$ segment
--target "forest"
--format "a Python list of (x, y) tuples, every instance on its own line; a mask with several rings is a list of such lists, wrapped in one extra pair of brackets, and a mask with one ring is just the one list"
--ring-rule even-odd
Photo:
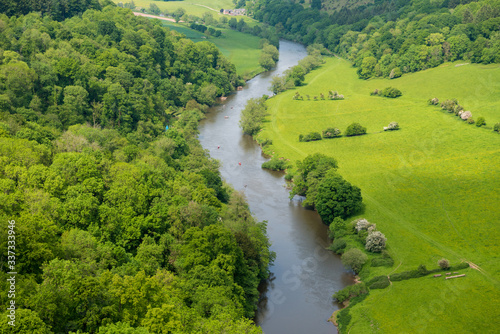
[[(198, 122), (217, 96), (225, 95), (243, 82), (234, 69), (214, 45), (207, 42), (195, 43), (172, 33), (157, 22), (135, 16), (128, 10), (102, 4), (88, 1), (88, 9), (63, 21), (51, 12), (26, 14), (21, 2), (0, 16), (0, 248), (7, 250), (9, 222), (15, 221), (15, 259), (2, 250), (0, 257), (2, 291), (9, 291), (8, 272), (15, 270), (15, 327), (11, 326), (5, 309), (0, 317), (0, 332), (23, 333), (260, 333), (261, 329), (253, 324), (259, 283), (268, 277), (268, 267), (274, 256), (270, 251), (265, 222), (257, 222), (251, 215), (243, 195), (223, 184), (218, 169), (218, 162), (209, 158), (197, 139)], [(13, 301), (3, 292), (0, 298), (2, 306)]]
[(358, 70), (359, 78), (384, 77), (397, 78), (403, 74), (431, 68), (448, 61), (463, 60), (468, 62), (489, 64), (500, 62), (500, 0), (431, 1), (427, 0), (397, 1), (378, 0), (373, 3), (349, 9), (343, 8), (330, 14), (316, 7), (305, 7), (300, 3), (281, 1), (260, 0), (254, 9), (253, 15), (258, 20), (274, 27), (276, 32), (283, 38), (297, 41), (307, 45), (315, 43), (321, 44), (340, 56), (349, 59)]

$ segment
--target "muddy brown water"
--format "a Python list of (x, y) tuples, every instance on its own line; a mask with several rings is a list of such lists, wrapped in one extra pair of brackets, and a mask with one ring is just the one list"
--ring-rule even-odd
[(209, 151), (211, 156), (221, 162), (220, 172), (225, 181), (246, 195), (252, 213), (259, 221), (268, 220), (268, 234), (272, 244), (271, 248), (276, 254), (276, 260), (270, 269), (272, 273), (271, 278), (262, 287), (262, 294), (255, 320), (263, 329), (266, 334), (293, 333), (337, 333), (335, 326), (326, 321), (339, 306), (332, 301), (331, 294), (353, 283), (353, 276), (345, 270), (338, 256), (325, 249), (329, 244), (327, 229), (316, 212), (302, 208), (299, 197), (289, 201), (289, 192), (285, 187), (284, 174), (261, 169), (261, 164), (268, 160), (264, 157), (258, 144), (249, 136), (243, 134), (238, 124), (240, 113), (248, 99), (272, 94), (269, 90), (272, 77), (297, 64), (299, 60), (307, 55), (305, 48), (299, 44), (287, 41), (280, 41), (280, 59), (275, 69), (261, 74), (249, 81), (243, 90), (235, 92), (219, 105), (210, 109), (206, 119), (201, 122), (199, 139), (203, 147)]

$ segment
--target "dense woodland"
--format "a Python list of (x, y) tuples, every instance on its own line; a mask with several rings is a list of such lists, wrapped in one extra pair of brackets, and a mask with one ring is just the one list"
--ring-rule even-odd
[(253, 8), (253, 16), (260, 21), (272, 26), (281, 37), (297, 41), (307, 45), (315, 43), (322, 44), (332, 51), (351, 60), (358, 69), (359, 76), (365, 79), (378, 76), (394, 78), (400, 76), (404, 73), (413, 72), (436, 66), (447, 61), (461, 60), (479, 63), (500, 63), (500, 0), (446, 0), (438, 1), (420, 0), (406, 1), (378, 0), (373, 3), (349, 9), (345, 8), (330, 14), (316, 6), (309, 6), (299, 2), (261, 0)]
[[(196, 139), (198, 122), (215, 97), (232, 91), (241, 81), (234, 68), (211, 43), (203, 42), (197, 44), (173, 34), (155, 22), (134, 16), (129, 10), (108, 6), (101, 10), (91, 9), (60, 22), (40, 13), (0, 15), (0, 238), (0, 248), (7, 250), (7, 222), (15, 219), (16, 247), (16, 327), (10, 327), (5, 313), (0, 316), (0, 332), (25, 333), (257, 333), (262, 331), (251, 322), (259, 295), (257, 287), (268, 274), (268, 266), (273, 259), (266, 234), (266, 224), (254, 220), (242, 195), (222, 185), (217, 161), (211, 160)], [(6, 272), (10, 271), (6, 251), (1, 251), (1, 291), (8, 291)], [(9, 301), (6, 293), (1, 293), (0, 303), (5, 306)]]

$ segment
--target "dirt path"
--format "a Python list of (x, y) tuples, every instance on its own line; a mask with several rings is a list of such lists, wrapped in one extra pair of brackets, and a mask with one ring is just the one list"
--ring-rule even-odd
[[(132, 13), (136, 16), (140, 16), (145, 17), (154, 18), (158, 19), (172, 22), (176, 22), (175, 19), (163, 17), (148, 14), (142, 13), (134, 12)], [(180, 20), (179, 23), (183, 23), (185, 21)]]

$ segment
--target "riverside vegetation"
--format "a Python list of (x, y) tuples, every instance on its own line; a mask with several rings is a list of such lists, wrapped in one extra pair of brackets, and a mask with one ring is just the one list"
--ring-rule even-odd
[[(310, 155), (321, 153), (335, 160), (342, 178), (361, 189), (364, 208), (353, 212), (340, 221), (322, 216), (323, 221), (329, 225), (334, 240), (330, 249), (345, 256), (344, 263), (358, 273), (366, 287), (350, 288), (334, 297), (351, 296), (350, 307), (337, 314), (341, 332), (355, 331), (368, 332), (375, 328), (388, 332), (417, 331), (452, 331), (458, 327), (474, 332), (492, 330), (491, 320), (496, 317), (491, 311), (500, 295), (495, 283), (498, 246), (494, 241), (498, 236), (498, 224), (493, 222), (498, 214), (498, 176), (500, 138), (493, 125), (500, 119), (500, 105), (494, 87), (500, 86), (500, 73), (497, 65), (454, 66), (461, 63), (447, 63), (436, 68), (394, 79), (361, 80), (346, 60), (330, 58), (318, 69), (306, 75), (305, 85), (300, 87), (302, 95), (338, 87), (346, 98), (340, 101), (295, 101), (293, 88), (265, 101), (268, 114), (257, 137), (258, 142), (267, 143), (263, 148), (266, 153), (290, 159), (290, 165), (296, 164), (296, 169), (288, 169), (287, 179), (293, 179), (295, 187), (302, 182), (301, 162)], [(305, 132), (320, 132), (327, 126), (341, 129), (356, 121), (368, 129), (366, 135), (308, 142), (298, 142), (296, 137)], [(484, 118), (489, 125), (479, 127), (467, 125), (460, 117), (450, 117), (447, 110), (429, 105), (427, 101), (433, 95), (442, 101), (454, 97), (476, 116)], [(467, 278), (459, 282), (443, 281), (429, 275), (442, 270), (437, 264), (443, 257), (449, 260), (452, 269), (467, 273)], [(353, 227), (362, 217), (375, 225), (383, 235), (375, 234), (375, 245), (386, 244), (386, 249), (375, 253), (368, 250), (368, 234)], [(369, 95), (375, 87), (397, 86), (404, 94), (396, 99), (386, 99)], [(386, 132), (381, 130), (396, 119), (401, 130)], [(481, 271), (469, 269), (467, 261), (480, 265)], [(312, 192), (303, 204), (309, 206), (310, 196), (313, 200), (318, 197)], [(317, 188), (319, 183), (310, 178), (310, 184)], [(366, 250), (352, 254), (352, 249)], [(391, 286), (386, 276), (394, 282)]]
[[(268, 266), (273, 259), (266, 233), (266, 223), (254, 220), (242, 195), (223, 185), (218, 170), (218, 163), (208, 157), (196, 138), (198, 122), (216, 97), (233, 91), (242, 81), (232, 64), (209, 42), (194, 43), (170, 32), (158, 22), (134, 16), (129, 10), (113, 7), (103, 2), (77, 16), (66, 15), (58, 21), (50, 19), (49, 14), (9, 12), (12, 16), (0, 15), (0, 219), (0, 247), (7, 250), (7, 220), (16, 220), (16, 327), (10, 327), (4, 310), (0, 318), (0, 333), (161, 333), (167, 332), (208, 333), (260, 333), (261, 329), (252, 323), (259, 294), (257, 287), (268, 275)], [(7, 291), (7, 253), (1, 252), (1, 291)], [(8, 303), (7, 294), (1, 294), (2, 305)]]

